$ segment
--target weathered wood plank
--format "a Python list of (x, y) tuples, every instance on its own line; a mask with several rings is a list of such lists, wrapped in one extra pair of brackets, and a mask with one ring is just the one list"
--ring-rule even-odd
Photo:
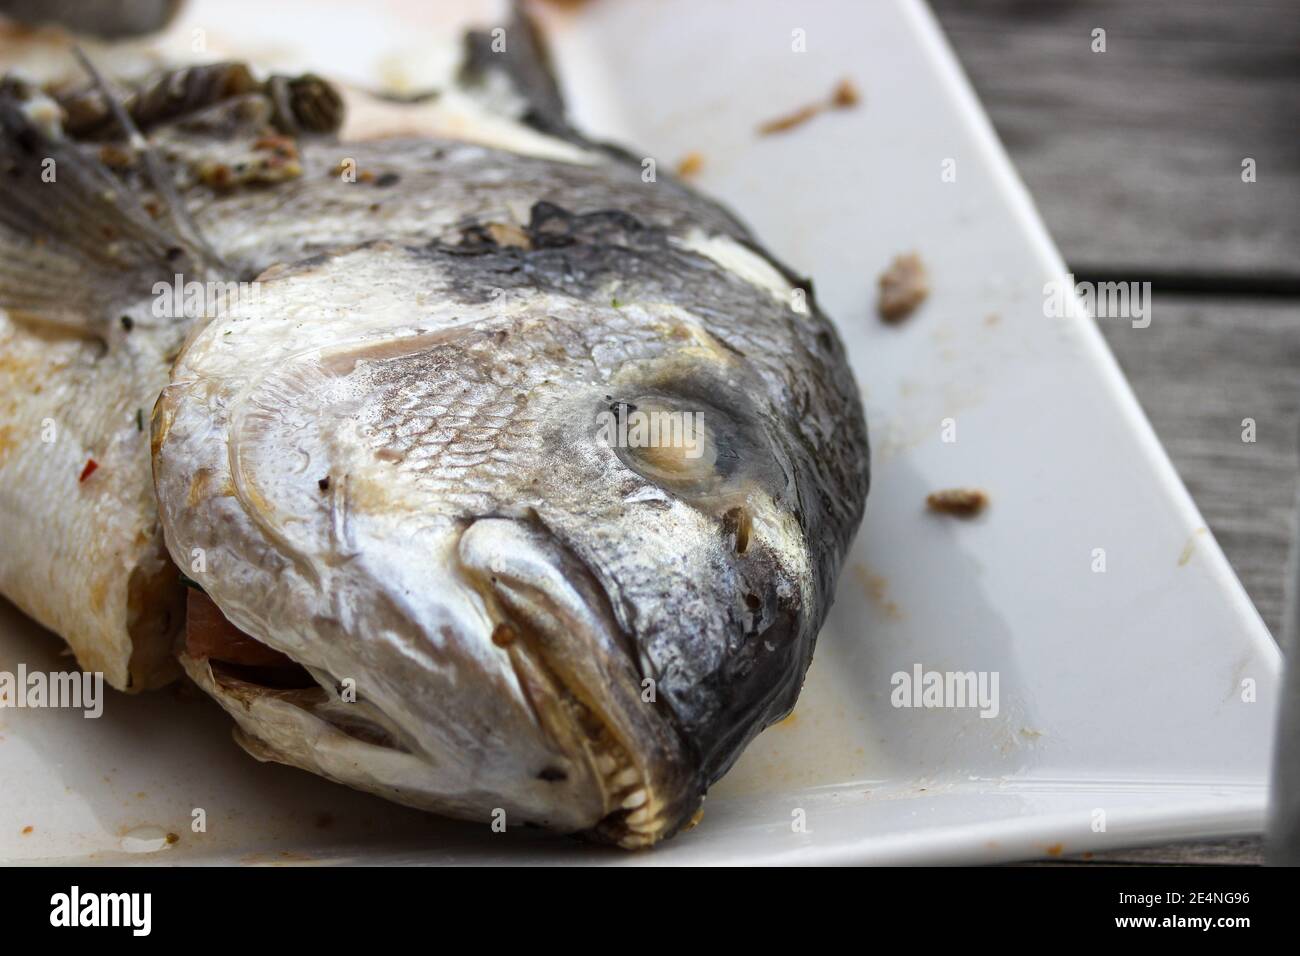
[[(1064, 255), (1076, 271), (1145, 271), (1173, 279), (1188, 273), (1294, 284), (1300, 270), (1300, 26), (1295, 0), (1142, 0), (1051, 0), (930, 0)], [(1243, 184), (1241, 162), (1246, 156), (1256, 159), (1258, 182)], [(1091, 51), (1093, 28), (1106, 30), (1106, 52)]]
[(1263, 863), (1263, 840), (1259, 837), (1245, 837), (1216, 841), (1200, 841), (1152, 847), (1142, 847), (1071, 857), (1058, 861), (1043, 861), (1049, 865), (1069, 865), (1082, 863), (1106, 865), (1255, 865)]

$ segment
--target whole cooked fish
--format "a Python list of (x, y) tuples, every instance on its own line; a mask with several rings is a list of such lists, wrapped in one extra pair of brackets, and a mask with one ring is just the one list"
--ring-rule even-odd
[[(406, 804), (464, 818), (537, 824), (638, 848), (677, 832), (754, 736), (793, 707), (868, 490), (868, 451), (861, 404), (839, 340), (804, 282), (774, 260), (728, 212), (622, 150), (590, 142), (567, 126), (531, 30), (517, 23), (506, 55), (471, 36), (460, 87), (412, 104), (371, 101), (312, 76), (259, 79), (238, 63), (176, 69), (142, 87), (113, 91), (104, 81), (46, 91), (5, 80), (0, 104), (0, 591), (71, 644), (80, 663), (126, 691), (159, 686), (183, 670), (234, 717), (238, 741), (257, 758), (287, 763)], [(409, 135), (351, 140), (337, 133), (346, 104), (358, 127)]]

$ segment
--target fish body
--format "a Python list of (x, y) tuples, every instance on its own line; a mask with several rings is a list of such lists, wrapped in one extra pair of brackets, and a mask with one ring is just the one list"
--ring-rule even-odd
[[(528, 122), (465, 105), (382, 107), (418, 111), (422, 134), (352, 142), (329, 133), (338, 103), (315, 77), (254, 88), (196, 73), (174, 88), (209, 91), (170, 113), (143, 90), (128, 104), (167, 174), (160, 186), (138, 149), (122, 156), (83, 108), (81, 139), (42, 115), (32, 91), (7, 91), (0, 163), (18, 172), (5, 198), (32, 195), (42, 156), (60, 159), (59, 200), (0, 211), (0, 242), (30, 268), (0, 272), (4, 374), (23, 396), (1, 419), (10, 430), (51, 418), (64, 430), (47, 448), (20, 441), (0, 463), (0, 587), (122, 689), (165, 682), (177, 663), (236, 719), (236, 736), (249, 752), (441, 814), (580, 832), (633, 849), (676, 833), (755, 734), (793, 708), (868, 488), (868, 451), (860, 401), (839, 340), (804, 283), (773, 259), (731, 214), (674, 180), (645, 181), (639, 159), (579, 137), (556, 115), (553, 91), (533, 92)], [(255, 664), (184, 636), (183, 572), (232, 628), (268, 650)], [(43, 535), (38, 561), (24, 565), (12, 541)], [(77, 549), (95, 555), (93, 566), (58, 579)], [(83, 480), (80, 459), (98, 463)]]

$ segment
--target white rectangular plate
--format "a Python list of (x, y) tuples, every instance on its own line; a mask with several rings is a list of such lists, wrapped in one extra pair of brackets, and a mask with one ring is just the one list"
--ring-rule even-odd
[[(1065, 269), (929, 12), (917, 1), (783, 3), (776, 0), (625, 0), (542, 12), (576, 122), (590, 133), (629, 144), (667, 169), (690, 152), (704, 158), (698, 184), (733, 207), (779, 257), (815, 278), (818, 300), (837, 321), (862, 388), (874, 444), (872, 496), (797, 711), (761, 737), (709, 796), (702, 824), (653, 852), (627, 855), (530, 832), (504, 835), (407, 811), (283, 767), (256, 764), (231, 742), (226, 718), (194, 694), (113, 695), (99, 721), (72, 712), (0, 710), (0, 859), (177, 862), (571, 862), (660, 863), (973, 862), (1052, 856), (1146, 842), (1258, 832), (1262, 825), (1280, 655), (1187, 495), (1090, 319), (1045, 317), (1042, 287)], [(436, 32), (435, 17), (396, 5), (312, 5), (309, 17), (261, 4), (195, 4), (173, 34), (202, 25), (234, 51), (250, 36), (262, 56), (389, 81)], [(997, 672), (1000, 710), (894, 708), (891, 677), (919, 663), (927, 670)], [(875, 279), (895, 253), (918, 250), (931, 270), (932, 296), (906, 324), (886, 327), (874, 315)], [(6, 606), (0, 613), (0, 670), (64, 668), (59, 643)], [(863, 93), (858, 108), (828, 112), (783, 135), (757, 136), (759, 123), (825, 97), (845, 77)], [(927, 514), (926, 493), (953, 485), (985, 488), (992, 506), (972, 522)], [(192, 832), (194, 810), (205, 811), (207, 832)], [(957, 441), (942, 441), (943, 420), (955, 421)], [(806, 37), (806, 53), (792, 50), (794, 30)]]

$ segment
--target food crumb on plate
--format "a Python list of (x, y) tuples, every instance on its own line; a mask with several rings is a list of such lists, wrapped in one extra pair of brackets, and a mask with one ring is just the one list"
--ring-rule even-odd
[(852, 81), (846, 78), (841, 80), (836, 86), (831, 99), (832, 106), (836, 108), (852, 108), (860, 103), (860, 94)]
[(689, 178), (699, 173), (703, 167), (704, 163), (704, 158), (702, 154), (696, 151), (692, 151), (684, 156), (678, 163), (676, 167), (676, 171), (679, 176), (683, 178)]
[(929, 291), (928, 273), (919, 255), (913, 252), (895, 257), (887, 269), (880, 275), (879, 284), (878, 312), (882, 320), (889, 323), (899, 322), (906, 318), (928, 297)]
[(758, 131), (760, 135), (768, 135), (785, 132), (802, 125), (824, 111), (835, 109), (847, 109), (855, 107), (860, 103), (861, 97), (857, 89), (850, 79), (845, 78), (839, 81), (827, 100), (807, 105), (796, 110), (760, 124)]
[(969, 517), (981, 513), (988, 505), (988, 495), (980, 489), (955, 488), (936, 491), (927, 496), (926, 503), (931, 511), (963, 517)]

